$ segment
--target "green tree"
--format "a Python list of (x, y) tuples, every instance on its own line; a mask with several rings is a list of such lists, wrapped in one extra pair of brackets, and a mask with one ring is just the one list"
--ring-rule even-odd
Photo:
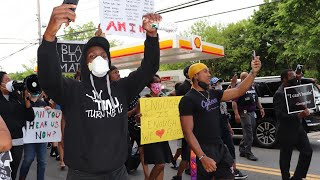
[[(62, 38), (65, 40), (71, 40), (86, 41), (95, 36), (95, 33), (97, 29), (92, 21), (91, 21), (87, 23), (80, 26), (81, 25), (76, 25), (74, 28), (70, 26), (64, 30), (64, 34)], [(122, 44), (120, 41), (114, 40), (109, 40), (110, 46), (111, 47), (113, 47), (118, 46)]]
[(31, 60), (30, 61), (31, 66), (30, 64), (30, 66), (25, 64), (24, 64), (21, 66), (25, 69), (23, 71), (14, 73), (9, 73), (9, 75), (11, 79), (21, 81), (28, 76), (32, 74), (35, 74), (34, 69), (36, 63), (35, 59)]
[(283, 56), (288, 59), (290, 59), (291, 65), (293, 68), (298, 63), (306, 65), (304, 67), (306, 70), (306, 75), (310, 75), (316, 77), (320, 80), (320, 75), (319, 71), (320, 67), (319, 59), (320, 53), (320, 40), (319, 36), (320, 32), (320, 0), (287, 0), (279, 3), (279, 9), (273, 18), (276, 20), (276, 28), (281, 32), (284, 43), (284, 47)]

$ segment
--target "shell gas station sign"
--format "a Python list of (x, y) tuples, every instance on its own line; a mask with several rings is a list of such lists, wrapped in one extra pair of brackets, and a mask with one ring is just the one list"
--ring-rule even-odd
[[(172, 38), (163, 39), (159, 41), (160, 45), (160, 63), (163, 64), (182, 62), (192, 61), (205, 60), (219, 58), (224, 57), (224, 47), (222, 46), (202, 41), (200, 36), (194, 36), (191, 38), (176, 36)], [(144, 43), (135, 44), (135, 45), (120, 47), (111, 48), (110, 52), (112, 64), (116, 66), (120, 69), (126, 69), (135, 68), (139, 67), (142, 59), (144, 55)]]
[[(190, 38), (178, 36), (175, 36), (171, 38), (167, 38), (159, 40), (160, 52), (160, 64), (167, 64), (171, 63), (184, 62), (204, 60), (212, 59), (224, 57), (224, 47), (219, 45), (214, 44), (202, 41), (200, 36), (193, 36)], [(142, 42), (137, 44), (111, 48), (110, 51), (112, 64), (116, 66), (119, 69), (133, 69), (139, 67), (144, 56), (144, 42)], [(61, 69), (63, 73), (75, 73), (80, 67), (80, 58), (82, 55), (82, 51), (85, 41), (58, 41), (57, 46), (57, 50), (60, 57)], [(35, 67), (34, 71), (37, 72), (37, 67)]]

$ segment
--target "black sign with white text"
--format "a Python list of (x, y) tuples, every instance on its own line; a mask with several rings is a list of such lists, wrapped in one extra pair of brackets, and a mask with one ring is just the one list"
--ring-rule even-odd
[(301, 85), (289, 87), (284, 88), (286, 97), (286, 101), (288, 113), (289, 114), (297, 113), (302, 111), (306, 109), (316, 109), (315, 100), (313, 85), (311, 84), (304, 84), (306, 85)]
[(58, 41), (57, 44), (57, 49), (61, 62), (61, 69), (63, 73), (75, 73), (79, 68), (80, 70), (80, 61), (83, 49), (85, 42), (75, 41)]

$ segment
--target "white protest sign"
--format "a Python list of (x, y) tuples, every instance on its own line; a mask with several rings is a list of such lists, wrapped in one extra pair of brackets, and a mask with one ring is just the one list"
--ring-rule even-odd
[(54, 142), (60, 142), (61, 140), (61, 122), (62, 114), (61, 110), (52, 109), (48, 110), (46, 110), (43, 108), (32, 108), (34, 109), (35, 117), (34, 121), (26, 123), (26, 127), (23, 139), (25, 144), (32, 143)]
[(100, 0), (99, 4), (101, 28), (103, 32), (107, 32), (109, 34), (126, 36), (142, 38), (146, 37), (144, 30), (142, 26), (142, 16), (145, 14), (150, 13), (154, 11), (154, 0)]
[(286, 100), (287, 110), (288, 110), (288, 114), (291, 114), (301, 112), (305, 110), (306, 109), (316, 109), (315, 100), (315, 98), (313, 86), (312, 84), (304, 84), (306, 85), (301, 85), (288, 87), (284, 88)]

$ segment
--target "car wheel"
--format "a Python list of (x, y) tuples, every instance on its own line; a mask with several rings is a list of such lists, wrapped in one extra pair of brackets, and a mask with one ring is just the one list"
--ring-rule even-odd
[(262, 119), (257, 122), (257, 124), (255, 132), (255, 141), (260, 147), (267, 148), (273, 148), (277, 142), (276, 135), (277, 128), (276, 127), (276, 122), (272, 120), (268, 119)]

